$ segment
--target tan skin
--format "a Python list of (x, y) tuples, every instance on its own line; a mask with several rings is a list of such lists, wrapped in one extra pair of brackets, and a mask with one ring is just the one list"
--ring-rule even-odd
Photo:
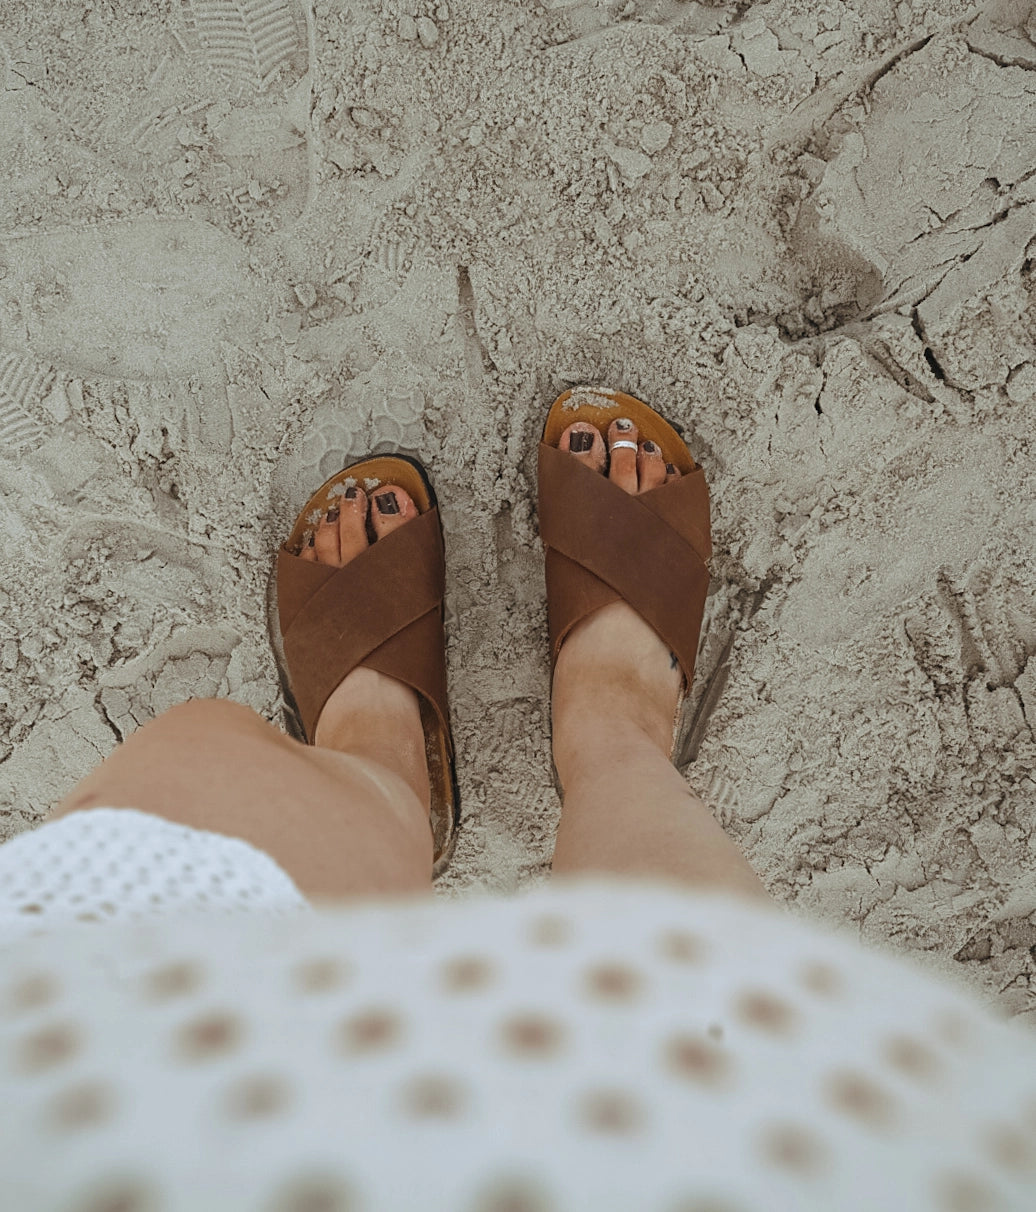
[[(362, 668), (353, 671), (331, 695), (318, 720), (313, 747), (291, 739), (247, 708), (225, 700), (195, 700), (176, 706), (135, 732), (50, 812), (47, 821), (93, 806), (132, 807), (190, 826), (245, 839), (270, 854), (313, 902), (428, 893), (431, 887), (432, 843), (429, 821), (430, 794), (417, 696), (393, 678)], [(629, 606), (619, 602), (598, 610), (572, 630), (559, 653), (552, 689), (553, 753), (565, 793), (552, 870), (563, 877), (608, 873), (668, 880), (698, 889), (721, 890), (774, 904), (747, 861), (668, 759), (681, 676), (666, 645)], [(398, 512), (385, 511), (360, 490), (353, 500), (342, 499), (339, 517), (322, 521), (304, 558), (341, 566), (368, 546), (364, 523), (369, 509), (377, 538), (417, 516), (416, 505), (400, 487), (386, 485), (374, 497), (394, 496)], [(559, 445), (633, 494), (646, 491), (671, 476), (658, 449), (618, 449), (608, 458), (603, 436), (589, 424), (577, 423), (566, 430)], [(616, 439), (637, 440), (637, 430), (615, 421), (607, 433), (608, 450)]]

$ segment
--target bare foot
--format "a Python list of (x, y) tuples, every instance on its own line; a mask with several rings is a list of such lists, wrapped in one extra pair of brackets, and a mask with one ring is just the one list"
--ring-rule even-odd
[[(317, 721), (314, 738), (316, 745), (350, 752), (360, 746), (364, 752), (384, 750), (386, 767), (400, 772), (425, 806), (430, 806), (430, 788), (418, 696), (410, 686), (376, 671), (361, 667), (352, 671), (331, 694)], [(349, 488), (321, 520), (313, 534), (312, 545), (302, 549), (301, 559), (341, 567), (364, 551), (370, 543), (368, 523), (377, 541), (420, 514), (411, 497), (400, 486), (389, 484), (375, 488), (370, 499), (359, 486)]]
[[(674, 717), (683, 680), (682, 669), (664, 641), (627, 603), (617, 602), (598, 609), (574, 627), (563, 642), (556, 665), (552, 691), (552, 709), (555, 763), (564, 786), (566, 770), (587, 756), (573, 751), (573, 745), (586, 745), (587, 720), (600, 720), (603, 730), (609, 721), (639, 728), (668, 755), (672, 745)], [(578, 422), (565, 429), (558, 446), (632, 494), (645, 492), (681, 475), (675, 467), (666, 464), (659, 448), (653, 442), (638, 443), (638, 430), (631, 420), (619, 418), (608, 427), (607, 446), (599, 431), (590, 423)], [(632, 442), (635, 447), (612, 448), (618, 442)]]

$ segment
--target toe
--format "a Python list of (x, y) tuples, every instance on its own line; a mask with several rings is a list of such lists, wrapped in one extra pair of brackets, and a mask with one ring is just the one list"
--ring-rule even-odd
[(299, 554), (300, 558), (308, 562), (318, 562), (315, 547), (315, 537), (313, 533), (310, 533), (309, 538), (304, 542)]
[(681, 474), (673, 463), (665, 463), (666, 475), (666, 483), (680, 478)]
[(399, 485), (387, 484), (373, 490), (373, 503), (372, 520), (375, 533), (379, 539), (406, 522), (417, 516), (419, 512), (411, 497)]
[[(609, 479), (631, 494), (636, 494), (638, 490), (637, 462), (639, 451), (637, 445), (638, 431), (633, 422), (627, 418), (618, 418), (610, 424), (608, 431), (608, 446), (610, 454)], [(630, 443), (630, 445), (621, 445), (616, 449), (616, 443)]]
[(366, 525), (369, 503), (366, 495), (363, 490), (354, 485), (347, 488), (345, 492), (339, 499), (340, 516), (338, 520), (341, 561), (343, 564), (354, 558), (369, 546)]
[(318, 562), (335, 566), (342, 566), (339, 538), (339, 510), (337, 506), (332, 506), (321, 517), (316, 527), (314, 537), (314, 548)]
[(596, 471), (603, 473), (607, 462), (605, 443), (600, 431), (588, 422), (576, 422), (565, 429), (558, 444), (560, 449), (571, 453), (582, 462)]
[(661, 450), (656, 443), (649, 440), (640, 444), (637, 459), (638, 482), (639, 492), (643, 493), (666, 482), (667, 474), (665, 460)]

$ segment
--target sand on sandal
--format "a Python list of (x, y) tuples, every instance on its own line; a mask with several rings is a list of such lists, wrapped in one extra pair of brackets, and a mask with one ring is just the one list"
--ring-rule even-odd
[(135, 727), (186, 696), (227, 695), (278, 721), (282, 706), (266, 629), (273, 552), (311, 490), (350, 457), (399, 448), (424, 457), (441, 498), (449, 561), (449, 667), (465, 818), (455, 860), (437, 894), (513, 888), (545, 878), (559, 810), (550, 779), (543, 573), (534, 515), (536, 446), (546, 406), (568, 385), (607, 384), (638, 395), (684, 426), (712, 487), (716, 558), (694, 695), (718, 689), (688, 775), (779, 900), (962, 979), (1011, 1014), (1036, 1023), (1036, 679), (1034, 395), (1036, 391), (1036, 21), (1030, 1), (705, 5), (668, 0), (541, 0), (525, 4), (262, 0), (43, 5), (7, 0), (0, 10), (0, 501), (0, 809), (6, 838), (27, 828)]

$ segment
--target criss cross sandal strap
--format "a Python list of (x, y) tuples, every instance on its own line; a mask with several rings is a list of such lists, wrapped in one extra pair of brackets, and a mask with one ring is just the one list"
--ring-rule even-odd
[[(692, 682), (710, 576), (706, 563), (711, 553), (709, 497), (703, 470), (695, 464), (682, 438), (659, 414), (637, 399), (615, 391), (574, 408), (568, 391), (552, 407), (539, 449), (539, 528), (546, 551), (546, 576), (552, 672), (565, 636), (581, 620), (600, 607), (621, 600), (629, 604), (667, 644), (680, 663), (689, 690)], [(653, 440), (682, 475), (638, 496), (629, 493), (556, 445), (564, 429), (575, 421), (590, 421), (605, 435), (612, 420), (625, 415), (636, 423), (642, 440)]]
[[(317, 721), (326, 701), (351, 671), (361, 666), (389, 675), (418, 692), (432, 796), (432, 828), (435, 841), (435, 875), (443, 869), (452, 851), (459, 809), (447, 691), (444, 616), (445, 565), (443, 535), (433, 489), (419, 463), (404, 456), (384, 456), (367, 459), (332, 476), (312, 497), (298, 517), (291, 536), (278, 551), (276, 572), (277, 610), (281, 649), (277, 654), (304, 737), (312, 745)], [(357, 481), (399, 484), (414, 500), (420, 515), (379, 538), (340, 568), (302, 559), (299, 553), (321, 514), (337, 501), (346, 484)]]
[(311, 744), (315, 725), (324, 704), (348, 673), (362, 665), (401, 680), (423, 695), (435, 709), (444, 728), (448, 727), (442, 606), (444, 578), (444, 553), (436, 507), (383, 536), (341, 568), (304, 561), (283, 548), (278, 551), (279, 607), (284, 649), (300, 719)]

